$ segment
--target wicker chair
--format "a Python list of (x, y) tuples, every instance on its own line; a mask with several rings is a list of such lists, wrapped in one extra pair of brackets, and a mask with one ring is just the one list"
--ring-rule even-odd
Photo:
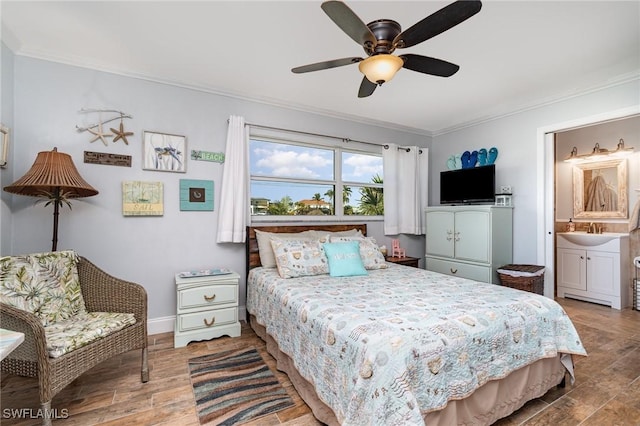
[[(82, 294), (88, 312), (112, 312), (135, 313), (136, 323), (101, 339), (67, 353), (57, 358), (49, 358), (46, 348), (44, 329), (40, 320), (32, 313), (2, 303), (0, 320), (3, 328), (25, 333), (25, 341), (1, 362), (2, 371), (11, 374), (38, 378), (41, 407), (44, 413), (50, 412), (52, 398), (71, 382), (96, 365), (116, 355), (136, 349), (142, 349), (141, 381), (146, 383), (149, 379), (147, 356), (147, 294), (142, 286), (112, 277), (84, 258), (79, 256), (78, 271)], [(46, 414), (43, 418), (43, 424), (48, 425), (52, 423)]]

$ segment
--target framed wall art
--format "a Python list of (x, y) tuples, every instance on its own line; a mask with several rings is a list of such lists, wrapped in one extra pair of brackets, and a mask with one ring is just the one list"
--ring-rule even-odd
[(124, 181), (122, 184), (122, 207), (124, 216), (163, 216), (163, 182)]
[(186, 172), (186, 137), (184, 136), (148, 131), (143, 131), (143, 170), (162, 171), (184, 173)]
[(180, 179), (180, 211), (214, 211), (214, 182), (209, 180), (196, 180)]
[(4, 168), (7, 164), (8, 158), (9, 132), (9, 128), (4, 126), (0, 122), (0, 167)]

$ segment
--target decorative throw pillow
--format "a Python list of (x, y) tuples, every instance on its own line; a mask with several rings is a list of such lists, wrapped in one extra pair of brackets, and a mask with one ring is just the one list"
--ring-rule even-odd
[(318, 239), (312, 230), (296, 233), (274, 233), (256, 230), (255, 230), (261, 265), (266, 268), (273, 268), (277, 267), (273, 251), (270, 241), (272, 237), (283, 239)]
[(74, 251), (60, 251), (17, 256), (8, 256), (0, 259), (0, 301), (4, 303), (32, 313), (39, 317), (45, 327), (58, 321), (66, 319), (80, 312), (87, 312), (82, 295), (77, 268), (79, 258)]
[(292, 278), (302, 276), (325, 274), (329, 273), (327, 261), (321, 242), (319, 240), (293, 239), (283, 239), (272, 237), (271, 243), (274, 254), (279, 275), (283, 278)]
[(356, 228), (344, 231), (333, 231), (315, 230), (307, 231), (312, 233), (316, 238), (320, 239), (324, 237), (337, 237), (341, 236), (358, 237), (363, 238), (364, 236), (360, 230)]
[(383, 269), (388, 267), (384, 257), (380, 251), (375, 239), (371, 237), (336, 236), (332, 236), (329, 242), (340, 242), (357, 241), (360, 245), (360, 255), (365, 268), (369, 270), (376, 269)]
[(323, 246), (328, 262), (329, 268), (329, 274), (334, 277), (368, 275), (367, 271), (364, 266), (360, 254), (359, 241), (348, 241), (350, 242), (324, 243)]

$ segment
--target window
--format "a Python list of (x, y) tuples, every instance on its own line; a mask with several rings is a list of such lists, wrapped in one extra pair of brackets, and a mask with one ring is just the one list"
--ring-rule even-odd
[(267, 137), (252, 134), (250, 139), (251, 215), (254, 220), (261, 216), (314, 216), (315, 220), (322, 216), (340, 217), (349, 216), (382, 216), (384, 211), (382, 187), (383, 175), (381, 155), (325, 146), (304, 141), (292, 141), (290, 134), (286, 140), (271, 136)]
[(384, 213), (382, 159), (381, 155), (376, 155), (342, 151), (341, 154), (341, 163), (343, 191), (342, 190), (343, 208), (343, 215), (349, 215), (382, 216)]

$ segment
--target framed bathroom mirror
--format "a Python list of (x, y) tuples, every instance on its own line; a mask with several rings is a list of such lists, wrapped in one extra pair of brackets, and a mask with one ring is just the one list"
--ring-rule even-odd
[(577, 164), (573, 168), (573, 179), (574, 217), (598, 219), (605, 218), (628, 218), (627, 185), (627, 164), (626, 159), (612, 159), (608, 160)]

